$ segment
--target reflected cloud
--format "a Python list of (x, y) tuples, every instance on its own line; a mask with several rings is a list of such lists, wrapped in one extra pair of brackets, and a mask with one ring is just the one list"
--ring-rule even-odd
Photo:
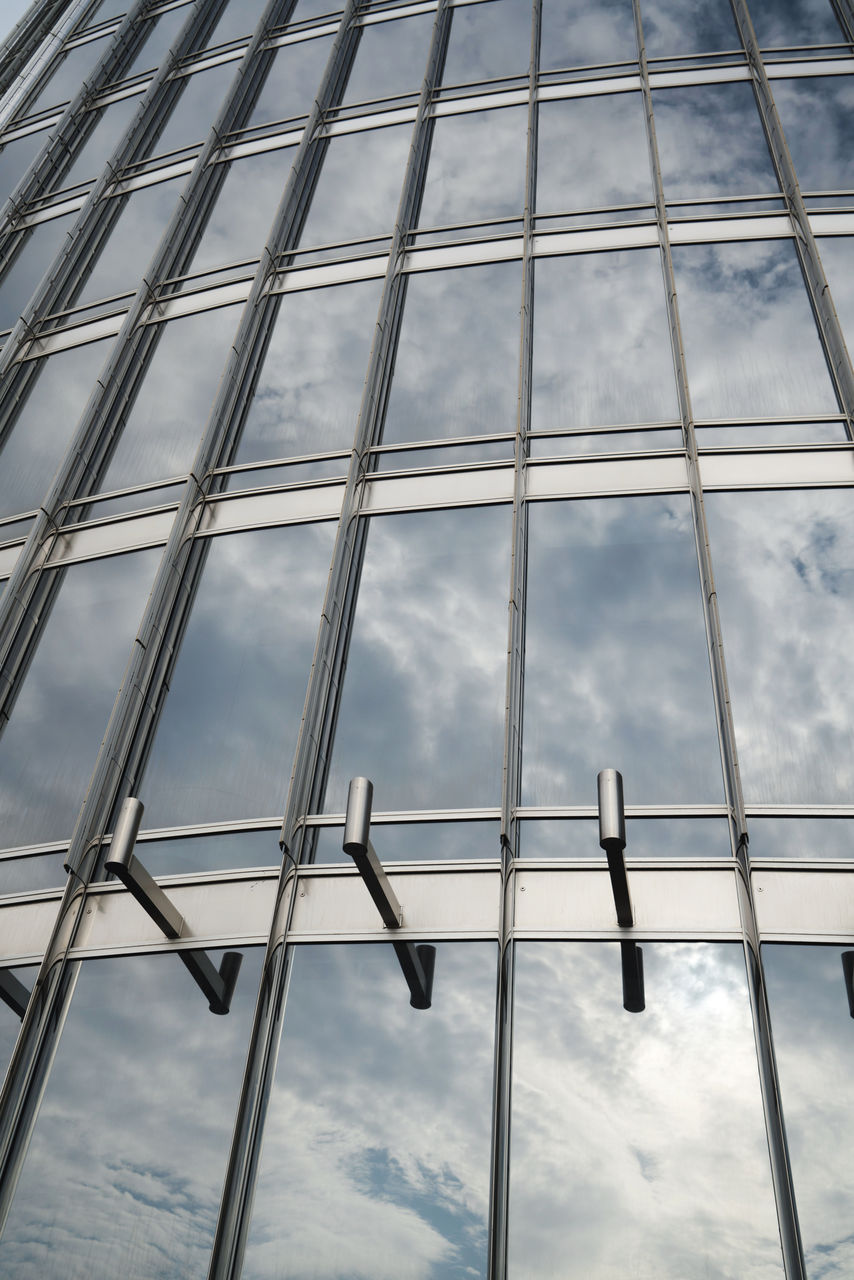
[(300, 246), (304, 247), (391, 235), (402, 190), (406, 161), (412, 133), (411, 125), (405, 124), (334, 137), (329, 142), (300, 239)]
[(341, 101), (346, 104), (378, 100), (406, 93), (419, 93), (425, 75), (435, 16), (431, 13), (363, 26), (354, 63)]
[[(315, 91), (323, 73), (331, 49), (332, 35), (284, 46), (276, 50), (259, 96), (246, 123), (246, 127), (308, 115), (313, 105)], [(226, 13), (236, 6), (226, 6)]]
[(524, 203), (525, 145), (527, 110), (522, 106), (438, 118), (434, 123), (426, 181), (419, 218), (419, 226), (428, 227), (506, 217), (521, 217)]
[(129, 197), (106, 239), (83, 286), (74, 296), (75, 305), (128, 292), (135, 292), (139, 284), (141, 271), (147, 267), (172, 216), (185, 180), (176, 179), (134, 191)]
[(671, 199), (679, 197), (755, 195), (777, 192), (779, 186), (765, 139), (752, 88), (748, 83), (726, 83), (656, 91), (652, 94), (656, 130), (665, 196)]
[(526, 76), (529, 70), (532, 21), (532, 0), (492, 0), (488, 3), (453, 9), (451, 30), (442, 78), (442, 85), (451, 86), (513, 76)]
[(705, 0), (701, 6), (686, 5), (683, 0), (641, 0), (640, 4), (646, 52), (649, 57), (669, 56), (740, 49), (741, 45), (729, 0)]
[(17, 322), (43, 278), (49, 271), (75, 221), (75, 214), (68, 214), (37, 224), (26, 236), (0, 286), (0, 329), (10, 329)]
[(792, 80), (774, 80), (773, 93), (802, 191), (849, 190), (854, 186), (854, 154), (850, 145), (852, 113), (854, 109), (854, 76), (805, 77)]
[(750, 17), (761, 47), (805, 45), (826, 43), (841, 43), (843, 37), (830, 0), (749, 0)]
[(637, 59), (634, 19), (630, 0), (601, 0), (593, 7), (588, 0), (543, 0), (540, 69), (548, 70)]
[(654, 200), (650, 170), (642, 99), (640, 93), (624, 93), (542, 103), (539, 108), (537, 189), (536, 202), (537, 214), (544, 214), (619, 204), (651, 204)]

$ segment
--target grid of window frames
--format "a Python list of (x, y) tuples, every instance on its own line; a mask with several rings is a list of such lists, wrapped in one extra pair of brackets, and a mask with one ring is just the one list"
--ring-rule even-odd
[[(817, 1280), (853, 1270), (850, 1058), (854, 1048), (854, 702), (844, 658), (854, 616), (854, 160), (854, 6), (850, 0), (349, 0), (342, 11), (318, 0), (36, 0), (9, 37), (0, 60), (0, 1067), (0, 1272), (16, 1278), (275, 1280), (539, 1280), (636, 1276)], [(372, 842), (399, 905), (387, 928), (342, 840), (351, 778), (373, 780)], [(624, 776), (631, 925), (620, 924), (597, 820), (597, 773), (609, 767)], [(127, 797), (145, 805), (133, 854), (171, 904), (157, 922), (106, 865)]]

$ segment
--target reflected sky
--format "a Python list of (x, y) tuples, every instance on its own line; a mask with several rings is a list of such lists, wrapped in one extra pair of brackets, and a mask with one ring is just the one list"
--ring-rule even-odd
[(238, 305), (177, 319), (162, 325), (158, 343), (120, 435), (118, 443), (99, 489), (103, 492), (184, 474), (191, 466), (211, 409), (241, 311)]
[(775, 416), (833, 412), (838, 408), (792, 240), (675, 247), (672, 252), (688, 377), (694, 412), (698, 419)]
[(854, 109), (854, 75), (774, 80), (773, 92), (802, 192), (854, 188), (854, 153), (850, 145), (852, 113)]
[(17, 417), (0, 455), (0, 516), (35, 508), (43, 501), (110, 349), (111, 340), (105, 340), (60, 351), (46, 359)]
[(262, 530), (217, 538), (212, 542), (139, 795), (145, 805), (145, 823), (148, 828), (274, 815), (282, 812), (302, 711), (332, 551), (334, 527), (333, 523)]
[(679, 415), (660, 261), (658, 250), (634, 250), (541, 259), (535, 265), (535, 290), (531, 430), (543, 431), (565, 428), (671, 420)]
[(776, 192), (779, 188), (751, 86), (745, 83), (728, 83), (655, 91), (652, 96), (664, 191), (666, 198), (760, 194)]
[(704, 0), (702, 5), (685, 4), (683, 0), (640, 0), (646, 52), (650, 58), (739, 49), (741, 45), (729, 0)]
[(820, 256), (824, 267), (833, 301), (838, 315), (849, 352), (854, 350), (854, 237), (823, 237), (818, 240)]
[(751, 858), (790, 858), (802, 860), (839, 859), (854, 859), (854, 822), (849, 818), (772, 818), (750, 817), (749, 822), (749, 850)]
[(166, 125), (149, 150), (149, 155), (160, 155), (202, 142), (207, 138), (212, 122), (216, 117), (228, 89), (236, 74), (237, 63), (230, 61), (181, 78), (182, 89), (168, 117)]
[(780, 1280), (783, 1275), (742, 952), (739, 944), (643, 943), (646, 1010), (632, 1015), (622, 1009), (620, 949), (617, 944), (528, 942), (516, 944), (508, 1273), (510, 1280), (637, 1277), (641, 1280)]
[[(729, 858), (731, 853), (727, 820), (720, 818), (632, 818), (627, 819), (627, 842), (625, 853), (627, 858)], [(598, 819), (525, 819), (521, 822), (519, 842), (521, 856), (532, 859), (553, 858), (604, 859), (605, 855), (599, 846)]]
[(151, 550), (72, 566), (64, 572), (64, 578), (0, 743), (0, 810), (4, 846), (11, 847), (69, 837), (88, 784), (154, 576), (160, 552)]
[(438, 118), (434, 124), (426, 182), (418, 224), (427, 227), (506, 217), (521, 217), (524, 201), (525, 147), (527, 112), (522, 106)]
[[(371, 837), (382, 863), (423, 861), (466, 860), (488, 858), (499, 859), (501, 852), (499, 823), (495, 822), (469, 821), (470, 822), (412, 823), (396, 824), (372, 823)], [(343, 863), (351, 865), (351, 859), (342, 851), (343, 827), (318, 827), (315, 839), (314, 861), (319, 864), (332, 863)]]
[(136, 95), (112, 103), (102, 111), (89, 136), (70, 167), (52, 184), (54, 188), (67, 187), (98, 177), (105, 164), (112, 156), (140, 106), (141, 96)]
[(747, 803), (849, 803), (854, 781), (854, 693), (845, 673), (852, 618), (851, 600), (854, 575), (854, 512), (847, 489), (706, 495), (706, 507), (744, 793)]
[(67, 214), (38, 224), (29, 231), (11, 266), (0, 284), (0, 329), (11, 328), (22, 314), (41, 281), (51, 267), (75, 220), (76, 214)]
[(167, 55), (179, 32), (189, 17), (189, 9), (182, 6), (176, 10), (162, 14), (149, 24), (151, 28), (144, 43), (131, 64), (123, 73), (122, 78), (126, 79), (147, 70), (155, 71)]
[(854, 1050), (854, 1024), (849, 1014), (841, 959), (842, 947), (766, 945), (762, 949), (775, 1050), (802, 1239), (809, 1280), (843, 1280), (854, 1272), (854, 1241), (852, 1237), (850, 1208), (854, 1191), (854, 1175), (850, 1156), (854, 1132), (851, 1102), (851, 1063)]
[(75, 303), (89, 302), (127, 292), (135, 292), (170, 220), (185, 182), (184, 177), (142, 188), (131, 193), (95, 260), (92, 269), (75, 298)]
[(27, 101), (23, 110), (16, 113), (20, 116), (35, 114), (52, 106), (70, 101), (77, 93), (84, 78), (88, 77), (107, 49), (111, 37), (93, 40), (77, 46), (60, 55), (44, 86), (33, 99)]
[(300, 240), (302, 247), (391, 234), (399, 202), (412, 130), (410, 124), (405, 124), (335, 137), (329, 143)]
[(841, 43), (843, 38), (839, 24), (833, 12), (831, 0), (749, 0), (750, 17), (761, 47), (788, 46), (804, 44)]
[(65, 854), (61, 852), (20, 858), (12, 858), (0, 860), (0, 894), (15, 894), (55, 888), (64, 888), (67, 878), (64, 863)]
[(496, 958), (494, 944), (438, 944), (431, 1010), (411, 1009), (408, 990), (390, 945), (296, 947), (276, 1076), (268, 1111), (242, 1280), (474, 1280), (485, 1276)]
[(367, 25), (363, 28), (354, 63), (341, 101), (346, 104), (375, 100), (405, 93), (419, 92), (425, 74), (435, 14), (429, 13), (413, 17)]
[(7, 142), (0, 150), (0, 187), (6, 196), (12, 192), (24, 175), (29, 166), (52, 134), (52, 130), (41, 130)]
[[(220, 1017), (209, 1013), (207, 1001), (175, 954), (89, 960), (83, 963), (20, 1180), (0, 1245), (0, 1269), (17, 1280), (56, 1280), (87, 1276), (115, 1280), (178, 1280), (206, 1274), (260, 972), (262, 949), (246, 949), (229, 1014)], [(209, 953), (218, 966), (223, 953)]]
[(530, 509), (525, 684), (523, 804), (595, 804), (597, 771), (610, 766), (623, 772), (627, 804), (721, 801), (721, 774), (693, 529), (687, 495), (534, 503)]
[(333, 37), (329, 35), (284, 46), (276, 50), (259, 95), (246, 123), (247, 127), (309, 114), (312, 107), (315, 91), (320, 80), (330, 51)]
[[(242, 158), (230, 164), (199, 243), (187, 268), (187, 273), (204, 271), (247, 259), (259, 259), (267, 239), (296, 153), (295, 147), (286, 147)], [(251, 202), (246, 199), (249, 190), (252, 194)]]
[(366, 374), (382, 283), (378, 280), (284, 294), (234, 462), (244, 463), (352, 447)]
[(641, 94), (625, 93), (542, 103), (539, 109), (538, 154), (536, 209), (541, 214), (611, 205), (652, 203), (653, 195)]
[[(183, 837), (167, 840), (145, 841), (138, 843), (136, 852), (152, 876), (181, 873), (196, 874), (237, 868), (278, 867), (283, 859), (278, 841), (279, 829), (271, 829)], [(147, 812), (143, 821), (149, 826)]]
[(509, 506), (419, 513), (373, 518), (370, 529), (332, 759), (325, 811), (344, 811), (349, 778), (358, 775), (373, 779), (377, 810), (470, 807), (498, 804), (502, 762), (511, 514)]
[(520, 334), (521, 264), (505, 263), (409, 275), (405, 306), (383, 436), (384, 444), (438, 438), (513, 431), (516, 425)]
[(637, 52), (631, 0), (601, 0), (594, 6), (587, 0), (542, 0), (540, 70), (547, 70), (636, 59)]
[(512, 76), (527, 75), (529, 70), (532, 21), (532, 0), (492, 0), (489, 2), (454, 8), (450, 36), (442, 77), (442, 85), (448, 86)]

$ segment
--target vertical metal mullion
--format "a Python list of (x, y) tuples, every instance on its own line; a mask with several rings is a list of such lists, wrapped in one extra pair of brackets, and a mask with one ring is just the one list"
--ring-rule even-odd
[(0, 53), (0, 131), (4, 128), (29, 89), (31, 80), (44, 70), (63, 42), (69, 28), (75, 23), (78, 12), (86, 8), (88, 0), (52, 0), (44, 5), (35, 1), (8, 35)]
[(357, 598), (366, 531), (365, 520), (360, 516), (371, 447), (381, 431), (391, 354), (397, 336), (405, 288), (402, 272), (407, 236), (421, 201), (431, 129), (430, 109), (433, 88), (442, 70), (451, 13), (447, 0), (438, 0), (426, 75), (422, 85), (393, 236), (345, 492), (288, 793), (281, 836), (284, 855), (245, 1074), (209, 1276), (209, 1280), (237, 1280), (245, 1250), (265, 1113), (276, 1069), (290, 962), (287, 944), (303, 833), (302, 818), (323, 791), (346, 649)]
[(678, 396), (685, 449), (696, 547), (700, 574), (714, 698), (732, 842), (745, 893), (739, 895), (748, 990), (757, 1056), (759, 1079), (786, 1280), (805, 1280), (804, 1260), (785, 1135), (779, 1104), (779, 1093), (759, 959), (758, 937), (747, 855), (747, 830), (720, 622), (705, 513), (698, 454), (676, 292), (666, 207), (658, 150), (640, 7), (640, 0), (633, 0), (649, 151), (654, 187), (659, 239)]
[(530, 421), (533, 344), (534, 286), (533, 240), (538, 154), (538, 85), (542, 0), (533, 0), (529, 68), (529, 95), (526, 146), (526, 182), (523, 218), (523, 276), (522, 280), (518, 406), (515, 451), (510, 581), (509, 585), (504, 757), (502, 776), (501, 823), (502, 883), (500, 906), (498, 983), (496, 1014), (491, 1166), (488, 1280), (503, 1280), (507, 1270), (514, 968), (515, 871), (518, 848), (516, 809), (520, 802), (522, 751), (524, 666), (528, 529), (528, 508), (525, 500)]
[(851, 0), (831, 0), (832, 7), (842, 27), (846, 39), (854, 44), (854, 5)]
[[(0, 1225), (5, 1219), (18, 1181), (67, 1004), (70, 987), (63, 979), (69, 967), (69, 951), (85, 918), (87, 884), (99, 870), (101, 847), (117, 804), (130, 789), (161, 696), (163, 675), (176, 647), (203, 553), (194, 539), (213, 472), (228, 441), (233, 407), (246, 380), (241, 376), (269, 308), (266, 292), (270, 268), (280, 245), (290, 237), (296, 205), (293, 194), (305, 177), (314, 143), (314, 132), (326, 105), (324, 93), (334, 81), (330, 71), (347, 51), (348, 24), (356, 1), (351, 0), (344, 13), (318, 97), (283, 195), (278, 215), (258, 269), (235, 343), (166, 547), (71, 840), (68, 854), (69, 878), (0, 1096)], [(268, 10), (274, 9), (280, 0), (271, 0)], [(255, 37), (261, 39), (264, 20)]]
[(850, 439), (854, 440), (854, 371), (811, 226), (755, 33), (745, 0), (730, 0), (736, 22), (747, 57), (761, 121), (795, 233), (795, 245), (827, 362), (841, 408), (846, 416), (846, 428)]

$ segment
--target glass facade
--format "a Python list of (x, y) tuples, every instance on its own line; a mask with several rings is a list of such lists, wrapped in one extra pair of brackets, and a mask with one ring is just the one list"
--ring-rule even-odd
[[(85, 1275), (93, 1280), (623, 1280), (825, 1280), (852, 1267), (846, 1036), (854, 1036), (854, 807), (848, 650), (854, 615), (854, 290), (854, 4), (845, 0), (347, 0), (41, 0), (0, 13), (0, 309), (0, 1274), (18, 1280)], [(600, 829), (597, 775), (614, 768), (624, 779), (626, 840)], [(351, 779), (370, 778), (369, 836), (348, 809)]]

